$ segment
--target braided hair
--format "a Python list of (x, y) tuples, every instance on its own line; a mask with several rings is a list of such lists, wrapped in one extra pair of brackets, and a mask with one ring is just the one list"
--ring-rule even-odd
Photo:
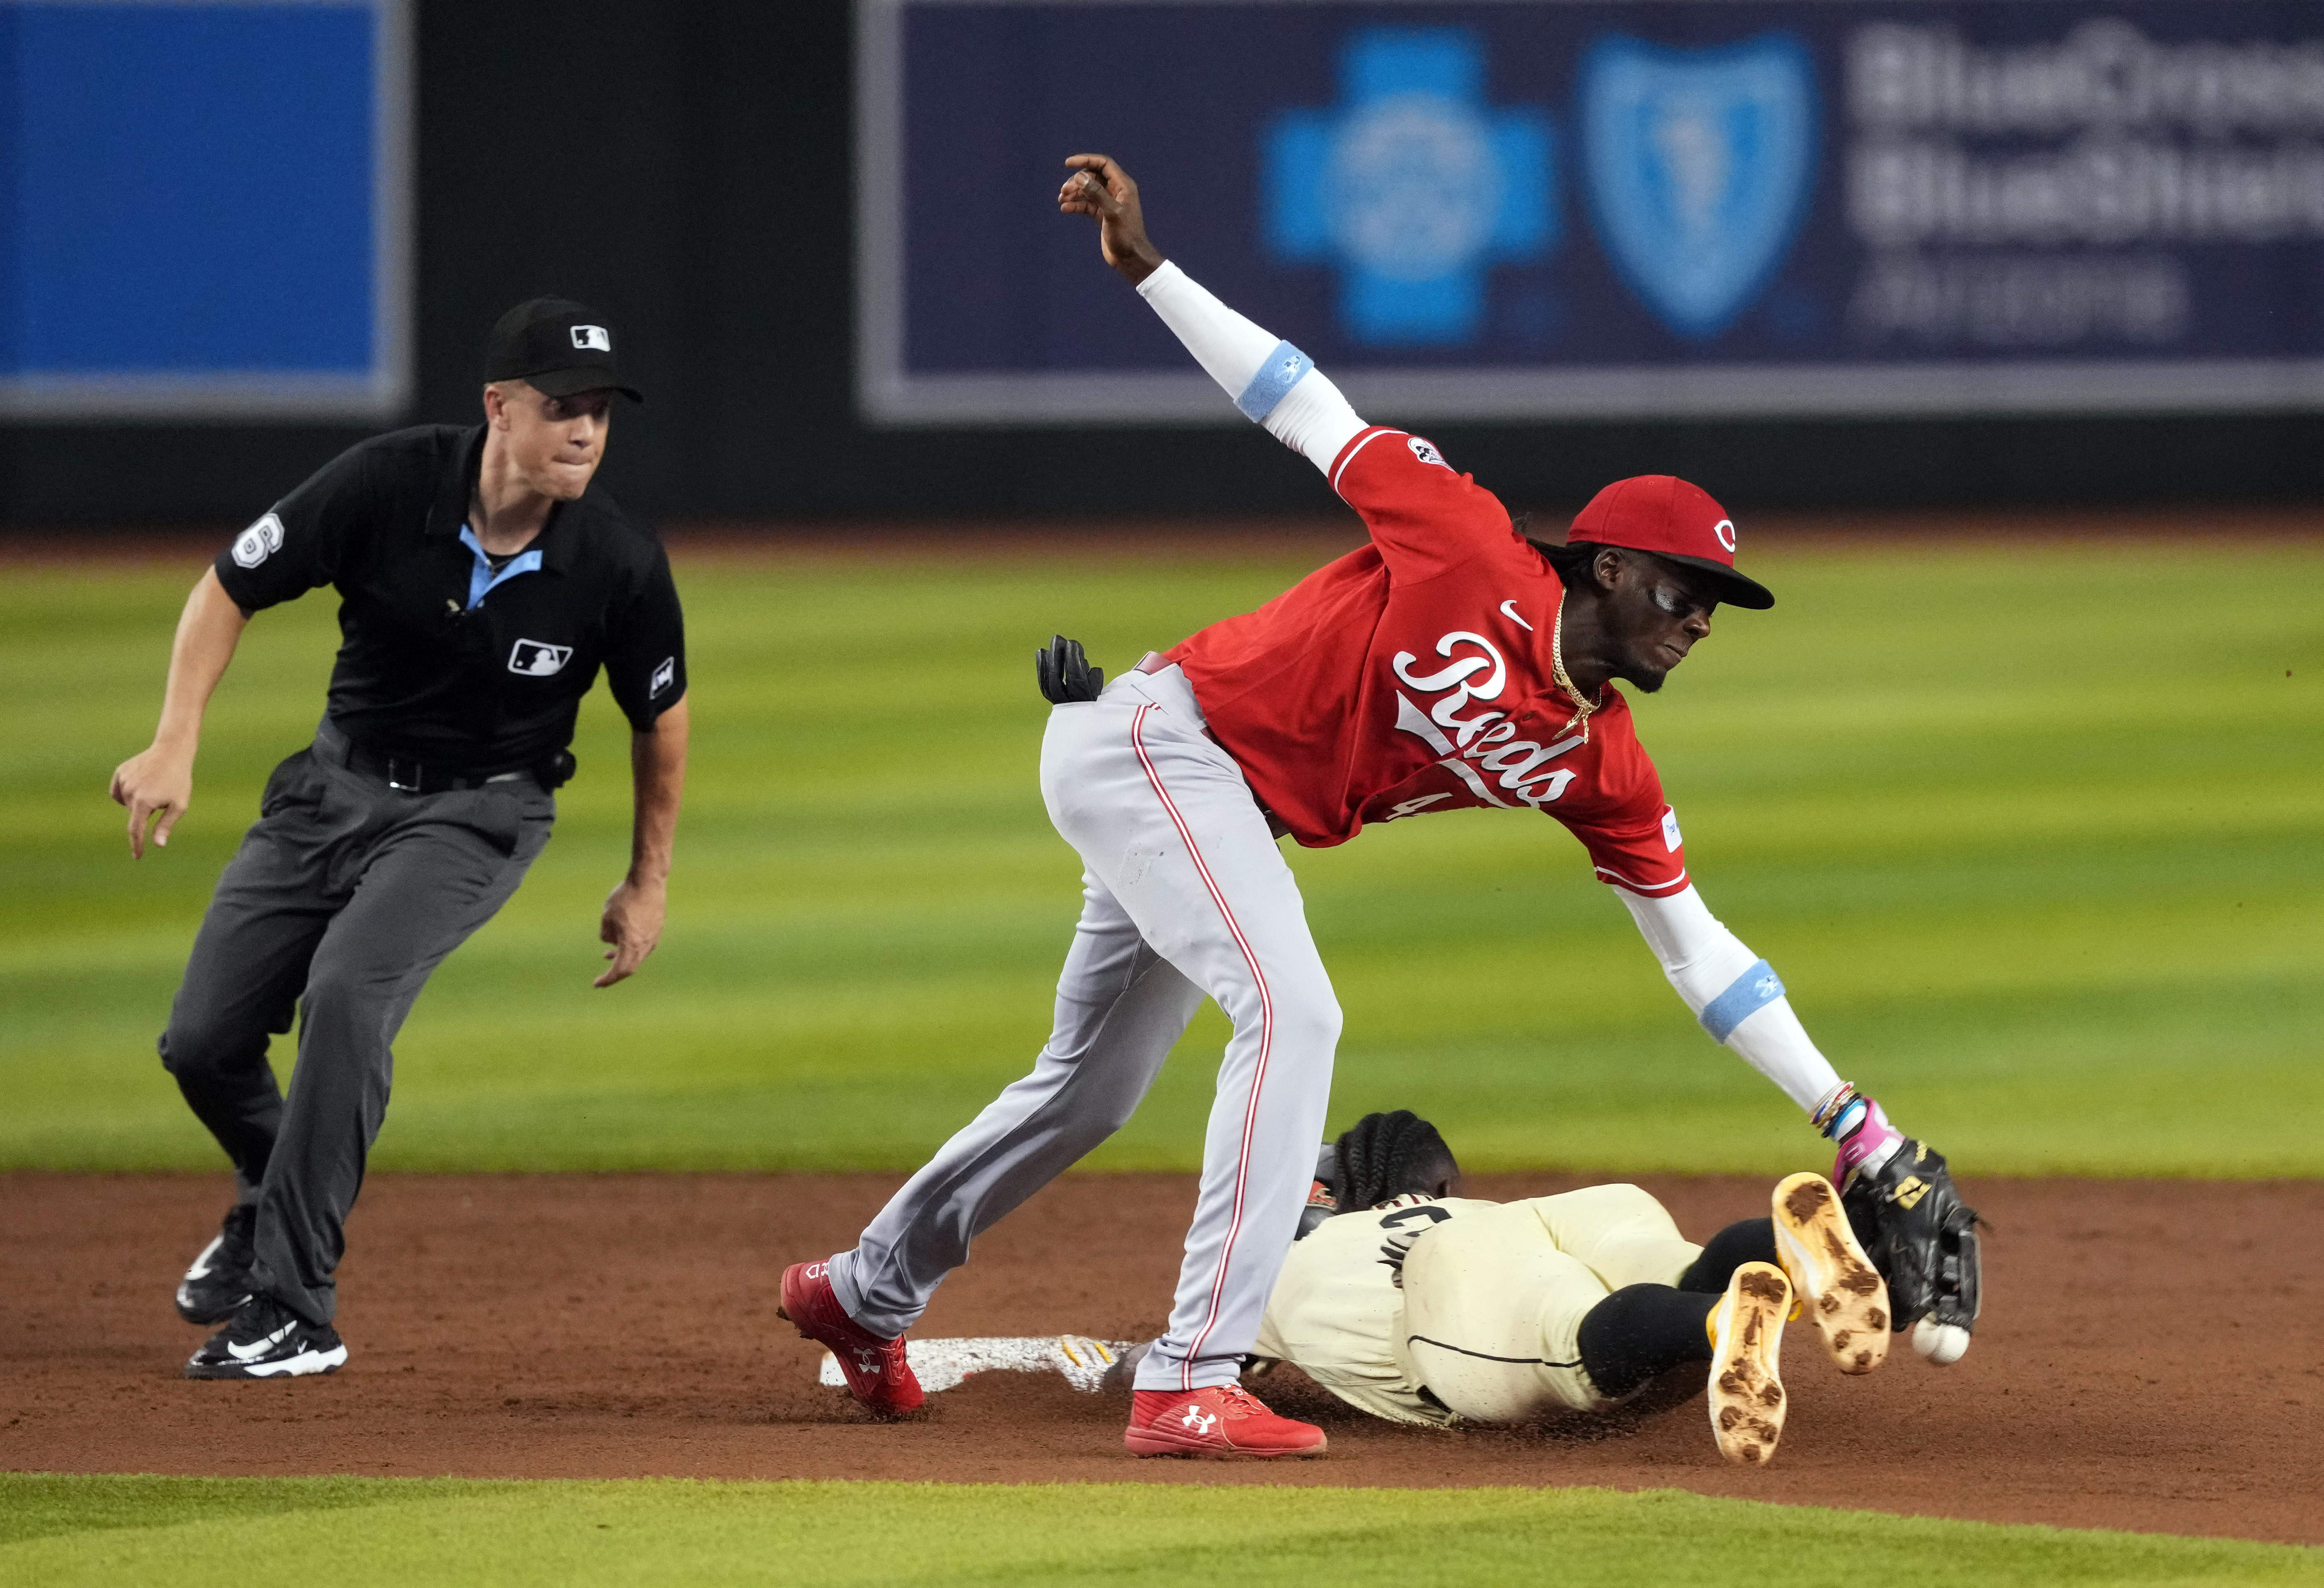
[(1338, 1138), (1334, 1147), (1335, 1163), (1332, 1186), (1340, 1212), (1361, 1212), (1403, 1194), (1440, 1195), (1459, 1180), (1457, 1160), (1435, 1126), (1406, 1109), (1368, 1114)]

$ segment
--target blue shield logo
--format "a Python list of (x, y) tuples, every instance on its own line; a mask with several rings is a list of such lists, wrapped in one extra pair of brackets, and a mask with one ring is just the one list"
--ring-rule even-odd
[(1578, 91), (1581, 142), (1591, 204), (1603, 245), (1628, 286), (1669, 328), (1688, 338), (1710, 338), (1728, 328), (1758, 294), (1779, 264), (1805, 213), (1815, 155), (1815, 85), (1809, 52), (1793, 35), (1772, 32), (1735, 45), (1701, 50), (1674, 50), (1627, 36), (1609, 36), (1591, 47), (1582, 66)]

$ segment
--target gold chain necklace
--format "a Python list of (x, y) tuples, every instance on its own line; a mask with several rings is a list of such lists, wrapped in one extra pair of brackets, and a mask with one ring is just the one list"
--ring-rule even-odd
[(1572, 701), (1576, 708), (1575, 714), (1566, 725), (1565, 732), (1571, 733), (1578, 729), (1585, 747), (1589, 743), (1589, 718), (1598, 707), (1597, 703), (1585, 699), (1572, 680), (1564, 666), (1562, 654), (1563, 602), (1561, 598), (1553, 625), (1553, 679)]

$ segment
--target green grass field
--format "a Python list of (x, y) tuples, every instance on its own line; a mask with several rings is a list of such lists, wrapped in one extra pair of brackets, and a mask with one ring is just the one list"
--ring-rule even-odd
[[(2324, 910), (2323, 633), (2309, 603), (2324, 549), (1910, 548), (1759, 557), (1784, 603), (1773, 614), (1736, 614), (1641, 717), (1712, 907), (1778, 966), (1826, 1050), (1968, 1172), (2290, 1175), (2323, 1173)], [(595, 909), (626, 855), (624, 728), (595, 697), (558, 837), (512, 907), (441, 971), (399, 1042), (398, 1094), (376, 1162), (422, 1168), (910, 1167), (1030, 1060), (1074, 914), (1075, 862), (1046, 825), (1032, 775), (1042, 720), (1027, 653), (1055, 628), (1080, 634), (1110, 668), (1278, 589), (1301, 566), (1257, 558), (1224, 565), (680, 561), (692, 631), (696, 755), (668, 938), (634, 983), (594, 992)], [(1566, 1583), (2263, 1583), (2324, 1580), (2315, 1550), (1918, 1520), (1656, 1493), (1321, 1490), (77, 1478), (0, 1473), (0, 1577), (17, 1582), (244, 1583), (252, 1570), (351, 1583), (1096, 1582)], [(145, 742), (189, 565), (163, 572), (15, 568), (0, 595), (0, 1167), (219, 1167), (152, 1051), (207, 891), (248, 821), (266, 771), (311, 728), (335, 637), (327, 594), (255, 623), (212, 714), (193, 812), (170, 850), (133, 865), (104, 790), (110, 767)], [(1480, 813), (1404, 823), (1295, 862), (1349, 1016), (1333, 1117), (1407, 1105), (1434, 1116), (1474, 1166), (1782, 1170), (1816, 1162), (1813, 1142), (1780, 1095), (1697, 1031), (1570, 838), (1537, 817)], [(1193, 1167), (1222, 1023), (1207, 1015), (1101, 1167)]]
[(266, 1580), (394, 1584), (415, 1583), (733, 1583), (779, 1581), (802, 1588), (910, 1583), (1152, 1585), (1333, 1583), (1353, 1588), (1513, 1583), (1705, 1585), (1776, 1581), (1794, 1588), (1859, 1588), (1867, 1582), (1972, 1582), (1982, 1585), (2291, 1583), (2324, 1582), (2324, 1559), (2312, 1548), (1932, 1520), (1705, 1498), (1674, 1491), (1287, 1489), (1115, 1485), (1028, 1487), (882, 1483), (504, 1482), (447, 1480), (190, 1480), (0, 1475), (0, 1575), (47, 1584), (163, 1581), (187, 1588)]
[[(2311, 1176), (2323, 1171), (2324, 1020), (2324, 627), (2313, 612), (2324, 548), (2036, 545), (1763, 552), (1755, 562), (1784, 598), (1773, 614), (1721, 613), (1714, 637), (1640, 715), (1711, 905), (1781, 971), (1805, 1020), (1840, 1067), (1971, 1172)], [(1033, 776), (1042, 720), (1028, 652), (1055, 628), (1079, 634), (1110, 668), (1279, 589), (1304, 566), (1260, 558), (1230, 563), (680, 559), (691, 631), (696, 747), (668, 937), (636, 981), (596, 992), (595, 912), (626, 854), (625, 728), (595, 694), (556, 839), (512, 906), (437, 975), (400, 1041), (397, 1097), (375, 1162), (424, 1168), (910, 1167), (1030, 1061), (1075, 908), (1075, 860), (1046, 825)], [(152, 1053), (196, 921), (270, 766), (312, 728), (336, 637), (328, 591), (257, 621), (213, 709), (192, 811), (170, 850), (132, 864), (106, 780), (149, 736), (174, 615), (198, 562), (159, 571), (16, 567), (0, 595), (0, 1166), (106, 1168), (217, 1165)], [(1405, 822), (1294, 860), (1349, 1016), (1332, 1116), (1408, 1105), (1434, 1117), (1474, 1166), (1780, 1170), (1814, 1162), (1813, 1141), (1775, 1090), (1701, 1035), (1568, 836), (1530, 815), (1478, 812)], [(1205, 1014), (1140, 1114), (1093, 1166), (1192, 1168), (1223, 1023)]]

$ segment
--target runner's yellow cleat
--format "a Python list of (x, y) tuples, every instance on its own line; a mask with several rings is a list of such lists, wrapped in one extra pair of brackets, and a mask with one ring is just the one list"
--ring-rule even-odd
[(1843, 1373), (1860, 1374), (1871, 1372), (1884, 1362), (1890, 1340), (1891, 1309), (1886, 1284), (1855, 1237), (1839, 1196), (1823, 1176), (1799, 1172), (1778, 1182), (1772, 1197), (1773, 1222), (1780, 1260), (1798, 1298), (1792, 1316), (1812, 1317), (1828, 1353)]
[(1711, 1422), (1720, 1454), (1737, 1464), (1764, 1465), (1772, 1459), (1781, 1435), (1787, 1403), (1779, 1371), (1781, 1334), (1794, 1299), (1792, 1287), (1780, 1268), (1753, 1261), (1738, 1266), (1707, 1325), (1713, 1348), (1708, 1390)]

